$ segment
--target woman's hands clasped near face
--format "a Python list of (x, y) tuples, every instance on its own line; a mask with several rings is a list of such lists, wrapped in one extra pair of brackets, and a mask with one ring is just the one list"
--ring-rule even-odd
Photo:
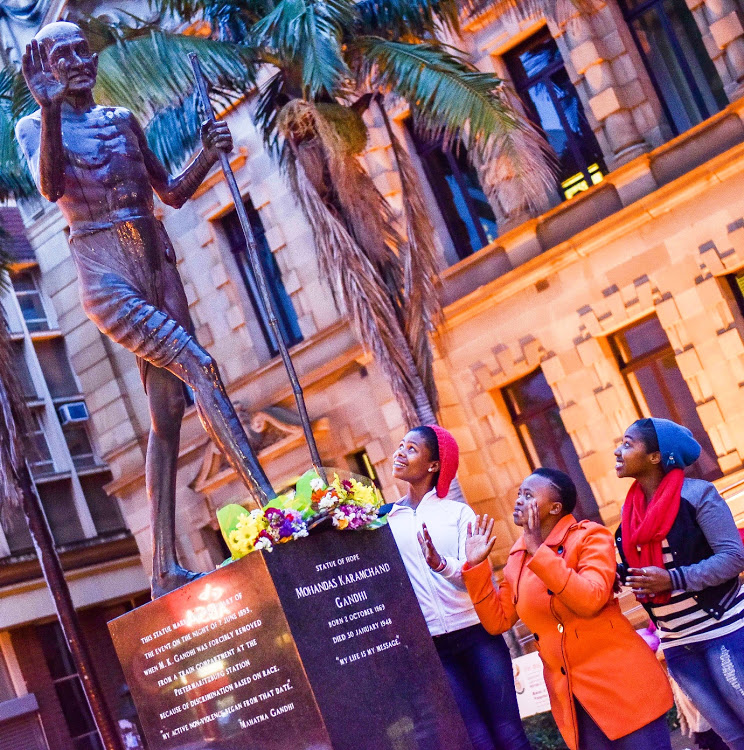
[(522, 519), (523, 535), (526, 550), (531, 555), (535, 554), (543, 541), (538, 503), (537, 499), (532, 499), (527, 501)]
[(482, 517), (477, 515), (474, 523), (468, 523), (465, 550), (467, 562), (470, 567), (475, 567), (487, 559), (493, 549), (496, 541), (496, 537), (492, 536), (494, 523), (494, 519), (485, 514)]

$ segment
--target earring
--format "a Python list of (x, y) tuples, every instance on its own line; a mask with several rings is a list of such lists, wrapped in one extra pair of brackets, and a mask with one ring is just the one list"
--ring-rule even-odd
[(434, 470), (433, 468), (429, 468), (428, 471), (429, 472), (433, 472)]

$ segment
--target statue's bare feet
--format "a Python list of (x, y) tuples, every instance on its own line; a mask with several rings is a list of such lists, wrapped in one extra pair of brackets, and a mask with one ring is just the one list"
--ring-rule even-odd
[(171, 592), (203, 576), (205, 574), (190, 571), (178, 565), (157, 577), (153, 576), (151, 580), (151, 595), (153, 600)]

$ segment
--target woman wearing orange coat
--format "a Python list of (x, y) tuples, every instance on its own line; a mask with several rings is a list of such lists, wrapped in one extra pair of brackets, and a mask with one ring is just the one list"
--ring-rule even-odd
[(568, 475), (556, 470), (540, 468), (523, 481), (514, 509), (514, 522), (523, 528), (523, 534), (510, 551), (502, 584), (494, 588), (488, 556), (496, 540), (492, 538), (493, 520), (477, 519), (475, 529), (469, 529), (463, 573), (466, 585), (484, 628), (494, 634), (506, 632), (520, 618), (532, 632), (543, 663), (553, 715), (567, 745), (573, 750), (672, 750), (665, 715), (674, 703), (668, 681), (655, 656), (621, 612), (613, 593), (616, 565), (612, 533), (601, 525), (588, 521), (577, 521), (571, 513), (576, 504), (576, 490)]

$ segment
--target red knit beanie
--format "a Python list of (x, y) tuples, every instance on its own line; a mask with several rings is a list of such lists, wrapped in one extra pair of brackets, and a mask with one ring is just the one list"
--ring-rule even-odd
[(437, 425), (428, 425), (435, 433), (437, 438), (439, 453), (440, 468), (438, 481), (436, 487), (436, 492), (437, 496), (443, 498), (448, 494), (450, 485), (456, 474), (459, 463), (459, 448), (455, 439), (449, 431)]

